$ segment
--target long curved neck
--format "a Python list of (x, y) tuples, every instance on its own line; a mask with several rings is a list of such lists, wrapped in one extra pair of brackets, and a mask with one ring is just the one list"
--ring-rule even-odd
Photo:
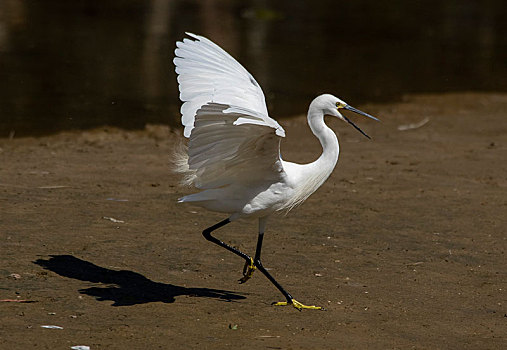
[(284, 205), (284, 208), (290, 209), (304, 201), (322, 185), (332, 172), (337, 162), (339, 153), (339, 146), (337, 136), (324, 122), (324, 114), (322, 109), (316, 107), (312, 101), (308, 113), (308, 123), (313, 133), (320, 141), (323, 151), (320, 157), (314, 162), (307, 164), (297, 164), (291, 163), (292, 165), (287, 167), (287, 171), (288, 177), (293, 179), (288, 183), (291, 183), (294, 190), (293, 194)]
[(338, 160), (339, 152), (339, 145), (337, 135), (324, 123), (324, 114), (322, 110), (312, 105), (311, 105), (308, 112), (308, 123), (313, 133), (320, 141), (323, 151), (320, 157), (314, 162), (312, 164), (321, 169), (325, 168), (330, 173), (334, 168)]

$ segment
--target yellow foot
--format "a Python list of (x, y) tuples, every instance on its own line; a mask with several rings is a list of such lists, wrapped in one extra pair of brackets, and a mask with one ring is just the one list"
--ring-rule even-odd
[(293, 298), (291, 303), (285, 302), (277, 302), (272, 304), (275, 306), (284, 306), (291, 305), (300, 311), (303, 309), (326, 310), (324, 308), (316, 306), (308, 306), (301, 303), (294, 299)]
[(250, 258), (250, 262), (245, 262), (245, 264), (243, 270), (243, 276), (239, 281), (240, 283), (244, 283), (250, 279), (256, 269), (255, 265), (254, 264), (253, 258)]

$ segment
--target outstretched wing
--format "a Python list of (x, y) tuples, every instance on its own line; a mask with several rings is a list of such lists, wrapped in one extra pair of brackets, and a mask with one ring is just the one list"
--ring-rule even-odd
[(226, 104), (248, 109), (254, 112), (256, 116), (264, 120), (269, 124), (271, 119), (268, 115), (265, 99), (262, 89), (250, 73), (230, 55), (211, 41), (201, 36), (186, 33), (196, 40), (186, 38), (181, 42), (176, 43), (174, 62), (178, 76), (180, 99), (184, 102), (181, 108), (182, 122), (185, 128), (184, 133), (185, 137), (189, 137), (193, 127), (197, 110), (202, 106), (210, 102)]
[(188, 150), (188, 169), (192, 174), (190, 182), (200, 189), (210, 189), (237, 183), (246, 183), (279, 178), (283, 170), (279, 152), (280, 140), (286, 133), (279, 124), (268, 116), (264, 95), (259, 85), (248, 71), (220, 47), (204, 37), (186, 33), (196, 40), (186, 39), (177, 43), (174, 61), (180, 89), (180, 99), (184, 102), (181, 109), (185, 137), (189, 137)]
[(271, 119), (266, 121), (262, 115), (245, 108), (225, 104), (209, 103), (200, 108), (196, 113), (194, 128), (191, 133), (188, 145), (188, 168), (195, 173), (193, 182), (196, 187), (202, 189), (216, 188), (240, 182), (245, 184), (279, 179), (283, 172), (283, 168), (279, 153), (280, 138), (285, 136), (284, 130), (277, 122)]

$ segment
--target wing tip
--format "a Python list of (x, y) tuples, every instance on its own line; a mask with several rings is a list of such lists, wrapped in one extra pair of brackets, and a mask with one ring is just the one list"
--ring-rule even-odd
[(202, 37), (196, 34), (189, 32), (185, 32), (185, 34), (189, 36), (194, 38), (195, 39), (201, 40)]
[[(175, 53), (177, 57), (176, 51), (180, 48), (185, 44), (185, 41), (189, 42), (188, 38), (184, 38), (181, 40), (176, 41), (176, 46)], [(197, 40), (198, 41), (202, 41), (203, 37), (193, 33), (189, 32), (185, 32), (186, 35), (191, 37), (192, 38)], [(196, 40), (192, 41), (193, 42)]]

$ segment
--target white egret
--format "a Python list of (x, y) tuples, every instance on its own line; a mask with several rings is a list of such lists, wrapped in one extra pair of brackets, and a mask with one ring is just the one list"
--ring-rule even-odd
[[(244, 283), (250, 278), (255, 269), (259, 269), (287, 299), (274, 305), (291, 305), (298, 309), (322, 309), (316, 306), (307, 306), (295, 300), (271, 275), (261, 264), (261, 250), (267, 218), (277, 211), (289, 210), (305, 200), (322, 185), (332, 172), (338, 160), (339, 146), (337, 136), (324, 122), (324, 115), (334, 116), (349, 123), (364, 135), (370, 138), (339, 111), (343, 108), (375, 120), (379, 119), (354, 108), (331, 94), (320, 95), (311, 102), (307, 116), (309, 126), (322, 145), (323, 152), (317, 160), (308, 164), (300, 164), (284, 161), (280, 154), (280, 141), (285, 135), (284, 129), (273, 119), (269, 117), (262, 89), (250, 73), (230, 55), (211, 41), (201, 36), (187, 33), (192, 39), (186, 38), (177, 44), (174, 61), (182, 103), (181, 111), (185, 137), (189, 138), (187, 151), (182, 151), (177, 157), (176, 170), (184, 175), (184, 182), (203, 191), (182, 197), (179, 201), (200, 206), (213, 211), (227, 213), (228, 218), (202, 231), (206, 239), (234, 253), (246, 261), (240, 282)], [(258, 218), (259, 226), (257, 245), (254, 258), (212, 236), (212, 232), (231, 222), (243, 217)]]

